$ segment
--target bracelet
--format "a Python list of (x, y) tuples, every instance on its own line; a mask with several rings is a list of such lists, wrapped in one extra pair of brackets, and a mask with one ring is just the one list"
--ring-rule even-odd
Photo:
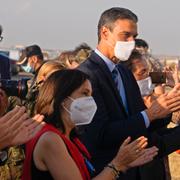
[(113, 171), (113, 173), (116, 179), (119, 178), (120, 174), (122, 174), (122, 171), (118, 170), (113, 164), (109, 164), (105, 167), (111, 168)]

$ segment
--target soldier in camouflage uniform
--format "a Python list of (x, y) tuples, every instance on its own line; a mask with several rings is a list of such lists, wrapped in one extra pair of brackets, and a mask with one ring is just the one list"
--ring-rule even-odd
[[(0, 157), (1, 155), (0, 172), (0, 180), (18, 180), (21, 178), (22, 170), (22, 163), (24, 159), (24, 154), (23, 150), (20, 146), (18, 147), (11, 147), (1, 151)], [(1, 106), (0, 110), (0, 116), (4, 114), (8, 109), (8, 105), (9, 105), (7, 97), (6, 96), (5, 102), (8, 102), (4, 104), (3, 105), (3, 110)], [(0, 36), (1, 38), (2, 31), (2, 27), (0, 24)], [(1, 41), (2, 39), (2, 38), (0, 39)], [(3, 158), (2, 156), (3, 154)]]
[[(23, 162), (25, 158), (24, 155), (24, 151), (22, 147), (23, 146), (17, 146), (13, 147), (7, 148), (1, 151), (1, 155), (0, 172), (0, 180), (17, 180), (21, 179)], [(13, 108), (13, 106), (17, 105), (17, 99), (14, 97), (12, 97), (8, 99), (14, 102), (10, 103), (9, 102), (3, 105), (7, 107), (4, 107), (3, 110), (2, 108), (0, 114), (4, 114), (7, 110), (8, 111)], [(11, 104), (11, 107), (9, 107), (8, 108), (9, 104)], [(8, 98), (7, 96), (6, 98)], [(16, 101), (14, 100), (16, 99)], [(3, 111), (5, 112), (2, 112)]]
[(172, 120), (172, 122), (178, 125), (180, 124), (180, 111), (173, 113)]
[(39, 89), (50, 74), (58, 70), (65, 69), (65, 66), (61, 63), (56, 61), (50, 60), (52, 61), (47, 61), (43, 64), (39, 70), (34, 83), (33, 84), (30, 88), (25, 100), (24, 105), (27, 107), (28, 113), (31, 116), (35, 115), (34, 114), (34, 110), (37, 98), (39, 91)]
[(32, 46), (27, 46), (23, 51), (21, 56), (18, 62), (16, 63), (19, 65), (23, 68), (25, 72), (33, 74), (33, 78), (31, 80), (31, 84), (30, 84), (28, 92), (26, 98), (23, 102), (23, 105), (28, 108), (27, 109), (30, 116), (32, 115), (33, 110), (35, 102), (35, 98), (37, 93), (37, 89), (38, 89), (36, 82), (36, 78), (39, 71), (39, 70), (43, 64), (44, 63), (44, 59), (43, 54), (41, 48), (37, 45), (30, 45)]
[(34, 108), (35, 106), (36, 100), (39, 90), (40, 84), (36, 83), (34, 83), (31, 88), (30, 88), (25, 100), (24, 100), (23, 104), (27, 109), (28, 114), (31, 116), (33, 116), (34, 112)]

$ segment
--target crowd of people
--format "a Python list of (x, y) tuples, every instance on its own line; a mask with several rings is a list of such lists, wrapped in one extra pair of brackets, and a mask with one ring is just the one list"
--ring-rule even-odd
[[(73, 50), (63, 51), (57, 59), (45, 61), (40, 47), (34, 44), (26, 47), (17, 63), (26, 72), (33, 74), (33, 78), (29, 81), (28, 91), (25, 98), (9, 97), (4, 87), (0, 84), (0, 179), (4, 180), (19, 179), (25, 180), (48, 179), (64, 180), (75, 179), (96, 179), (109, 180), (113, 179), (128, 180), (170, 180), (168, 166), (167, 155), (180, 149), (180, 129), (179, 125), (180, 119), (180, 80), (178, 67), (173, 68), (163, 67), (148, 51), (149, 47), (147, 42), (142, 39), (136, 39), (138, 18), (131, 10), (119, 7), (114, 7), (104, 11), (101, 15), (98, 24), (98, 44), (94, 50), (84, 42)], [(166, 74), (166, 82), (153, 83), (149, 72), (162, 72)], [(10, 79), (9, 74), (5, 77), (4, 72), (10, 67), (0, 55), (0, 67), (1, 79)], [(166, 127), (172, 121), (178, 125), (172, 129)], [(2, 26), (0, 26), (0, 37), (2, 37)]]

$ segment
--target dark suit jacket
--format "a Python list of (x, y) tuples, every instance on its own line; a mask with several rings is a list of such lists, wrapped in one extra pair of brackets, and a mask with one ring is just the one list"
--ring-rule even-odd
[(1, 54), (0, 55), (0, 78), (3, 79), (10, 79), (10, 59), (7, 57)]
[[(151, 130), (146, 128), (143, 117), (141, 113), (146, 108), (141, 97), (139, 89), (134, 77), (130, 71), (121, 65), (118, 65), (118, 69), (121, 75), (125, 90), (128, 107), (128, 115), (126, 112), (123, 105), (118, 91), (112, 78), (112, 75), (104, 61), (94, 52), (92, 52), (91, 56), (83, 63), (77, 68), (89, 75), (93, 90), (93, 96), (98, 108), (96, 113), (91, 124), (82, 127), (83, 130), (81, 135), (81, 139), (86, 146), (90, 152), (92, 156), (92, 160), (95, 167), (97, 174), (113, 159), (117, 152), (120, 146), (124, 139), (130, 136), (134, 139), (142, 135), (147, 136), (147, 137), (151, 136)], [(150, 145), (154, 144), (161, 149), (161, 155), (163, 154), (164, 150), (169, 144), (164, 143), (160, 137), (156, 133), (155, 136), (153, 135), (152, 141)], [(134, 168), (129, 170), (124, 177), (120, 178), (128, 180), (134, 179), (140, 179), (139, 174), (139, 168)], [(159, 121), (161, 127), (165, 125), (166, 121), (163, 123)], [(170, 140), (168, 135), (166, 138), (167, 142)], [(176, 130), (177, 135), (180, 131), (180, 130)], [(155, 125), (156, 129), (160, 126)]]
[(124, 139), (131, 135), (132, 138), (136, 138), (142, 135), (147, 136), (147, 129), (146, 129), (143, 117), (140, 112), (146, 108), (144, 104), (140, 94), (139, 89), (133, 76), (130, 71), (119, 65), (118, 69), (121, 75), (125, 90), (128, 107), (128, 115), (126, 112), (123, 105), (118, 91), (113, 81), (111, 73), (108, 68), (104, 62), (97, 54), (93, 52), (89, 58), (84, 63), (80, 65), (79, 69), (89, 75), (92, 84), (93, 90), (93, 96), (97, 104), (98, 108), (92, 123), (88, 126), (84, 126), (84, 131), (82, 135), (82, 140), (92, 155), (94, 164), (98, 173), (106, 164), (112, 160)]

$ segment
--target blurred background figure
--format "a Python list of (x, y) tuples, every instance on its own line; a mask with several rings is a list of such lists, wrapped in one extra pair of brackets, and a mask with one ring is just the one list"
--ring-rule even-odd
[(163, 70), (163, 66), (159, 61), (157, 58), (153, 57), (153, 56), (150, 51), (149, 45), (148, 44), (145, 40), (141, 39), (135, 39), (135, 49), (139, 51), (140, 53), (144, 55), (146, 59), (149, 64), (150, 68), (150, 71), (158, 71), (158, 72)]
[[(33, 75), (31, 79), (28, 82), (28, 92), (25, 98), (21, 104), (28, 108), (28, 111), (31, 112), (31, 107), (30, 109), (29, 104), (33, 103), (35, 97), (33, 97), (34, 95), (34, 89), (36, 89), (36, 81), (37, 75), (41, 66), (42, 66), (44, 62), (43, 55), (41, 48), (37, 45), (30, 45), (32, 46), (27, 46), (22, 52), (22, 54), (20, 58), (17, 62), (17, 65), (20, 65), (23, 70), (27, 73), (31, 73)], [(18, 101), (13, 99), (13, 105), (17, 105), (15, 104), (19, 102)], [(30, 115), (32, 115), (31, 113)]]
[[(3, 79), (10, 79), (10, 59), (2, 54), (0, 54), (0, 78)], [(1, 25), (0, 26), (0, 43), (3, 39), (3, 36), (2, 35), (3, 29)]]
[(32, 46), (27, 46), (23, 52), (21, 57), (19, 61), (16, 63), (19, 65), (21, 65), (24, 70), (25, 71), (29, 73), (34, 73), (35, 75), (37, 74), (40, 67), (43, 63), (44, 59), (43, 61), (43, 54), (40, 47), (37, 45), (30, 45)]
[(25, 107), (21, 107), (17, 106), (12, 110), (8, 111), (9, 102), (8, 101), (8, 97), (6, 93), (3, 89), (0, 88), (0, 179), (3, 180), (10, 180), (15, 179), (19, 180), (21, 177), (24, 158), (25, 159), (23, 146), (19, 146), (22, 144), (26, 142), (31, 139), (42, 126), (41, 125), (42, 117), (38, 116), (35, 117), (36, 121), (32, 119), (27, 115)]
[(68, 69), (73, 69), (77, 67), (88, 58), (92, 50), (92, 48), (88, 45), (86, 43), (82, 43), (73, 50), (68, 51), (64, 51), (60, 54), (59, 59), (60, 62), (63, 62)]
[[(146, 57), (139, 52), (139, 51), (136, 50), (132, 52), (132, 53), (127, 62), (120, 62), (123, 64), (128, 67), (128, 68), (133, 74), (139, 86), (141, 94), (143, 98), (148, 96), (151, 95), (151, 99), (150, 101), (154, 99), (160, 95), (164, 93), (164, 88), (161, 84), (157, 84), (156, 87), (152, 84), (151, 77), (150, 79), (149, 75), (151, 68), (147, 61)], [(148, 104), (144, 98), (145, 103), (148, 108), (152, 104)]]
[(19, 60), (18, 62), (17, 60), (17, 64), (21, 66), (24, 71), (28, 73), (32, 73), (33, 74), (33, 78), (31, 79), (29, 91), (30, 94), (31, 90), (35, 83), (38, 72), (43, 63), (44, 63), (42, 50), (41, 49), (38, 45), (30, 45), (32, 46), (27, 46), (22, 52), (22, 54)]
[[(26, 91), (26, 86), (22, 86), (21, 81), (13, 82), (6, 79), (10, 79), (10, 61), (9, 57), (4, 56), (0, 54), (0, 81), (1, 79), (0, 86), (0, 151), (0, 179), (5, 180), (20, 179), (21, 175), (24, 158), (24, 151), (22, 146), (20, 145), (31, 139), (36, 130), (35, 129), (42, 119), (42, 117), (40, 121), (39, 117), (37, 117), (37, 121), (30, 119), (26, 112), (26, 108), (22, 107), (21, 108), (17, 106), (13, 109), (12, 103), (10, 97), (9, 99), (10, 94), (16, 95), (19, 93), (13, 93), (19, 91), (21, 94), (21, 87), (25, 88)], [(34, 69), (38, 68), (41, 61), (35, 60), (35, 56), (32, 61), (36, 62), (37, 66), (33, 65)], [(28, 48), (26, 52), (27, 57), (32, 57), (30, 56), (34, 54), (29, 50), (32, 48)], [(0, 27), (0, 42), (3, 39), (2, 34), (3, 29), (1, 25)], [(21, 103), (17, 97), (16, 105)], [(36, 52), (41, 51), (36, 46)], [(24, 62), (28, 64), (27, 59), (24, 59)], [(14, 109), (11, 111), (9, 110)], [(18, 84), (18, 86), (15, 85)]]
[(44, 82), (52, 73), (58, 70), (65, 69), (65, 67), (63, 63), (57, 61), (51, 60), (50, 61), (46, 61), (41, 67), (37, 75), (36, 82), (36, 84), (40, 84)]
[(179, 78), (177, 73), (177, 69), (174, 69), (164, 68), (165, 79), (162, 80), (160, 76), (158, 76), (158, 74), (162, 75), (162, 72), (157, 72), (157, 75), (156, 84), (153, 80), (151, 76), (150, 76), (152, 71), (151, 67), (148, 63), (146, 57), (138, 51), (136, 50), (134, 50), (128, 60), (129, 61), (123, 62), (120, 63), (124, 65), (133, 73), (133, 74), (137, 82), (142, 96), (147, 107), (150, 107), (152, 103), (152, 101), (159, 97), (161, 95), (165, 93), (166, 89), (166, 87), (172, 88), (177, 84), (179, 83)]
[[(141, 94), (142, 97), (146, 106), (149, 107), (152, 105), (153, 101), (166, 92), (166, 86), (173, 88), (179, 82), (177, 74), (177, 69), (175, 70), (171, 70), (173, 69), (166, 68), (166, 72), (167, 76), (166, 75), (166, 80), (163, 84), (159, 78), (159, 83), (154, 83), (150, 77), (151, 65), (147, 63), (147, 61), (146, 57), (143, 53), (136, 50), (134, 50), (129, 58), (127, 62), (122, 62), (133, 74), (136, 80), (140, 90)], [(158, 175), (159, 173), (159, 177), (163, 177), (163, 174), (166, 174), (165, 180), (170, 180), (170, 172), (169, 168), (168, 157), (165, 158), (161, 160), (155, 160), (150, 163), (149, 164), (148, 166), (149, 176), (151, 180), (151, 173), (153, 173), (158, 167), (159, 171), (155, 173)], [(152, 123), (149, 129), (154, 131), (155, 130), (161, 135), (165, 133), (168, 133), (169, 129), (167, 129), (167, 125), (171, 122), (170, 121), (174, 119), (174, 115), (177, 118), (179, 112), (175, 112), (172, 117), (173, 118), (170, 117), (164, 118), (164, 121), (160, 128), (156, 129), (158, 128), (152, 124), (154, 123)]]
[(27, 98), (25, 99), (24, 104), (26, 107), (29, 115), (32, 116), (34, 114), (34, 110), (35, 104), (37, 100), (37, 98), (39, 91), (40, 88), (46, 79), (54, 72), (58, 70), (60, 70), (65, 69), (65, 68), (64, 64), (58, 61), (50, 60), (51, 61), (46, 61), (40, 68), (36, 77), (34, 84), (31, 88), (31, 92), (29, 93)]

